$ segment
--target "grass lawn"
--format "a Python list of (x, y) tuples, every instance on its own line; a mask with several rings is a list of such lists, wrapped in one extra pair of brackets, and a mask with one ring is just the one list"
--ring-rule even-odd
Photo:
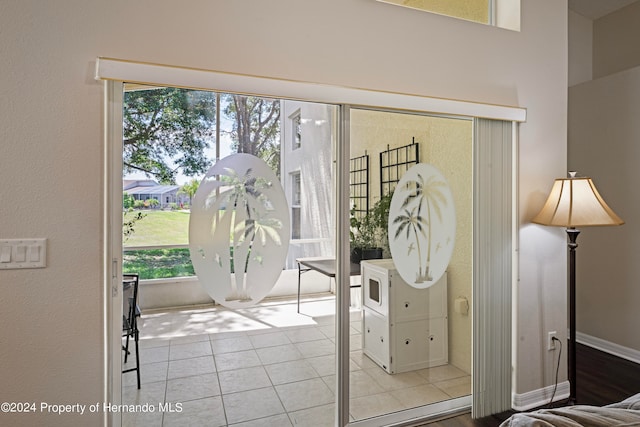
[[(141, 210), (145, 217), (135, 223), (134, 230), (136, 231), (124, 242), (124, 246), (147, 246), (188, 244), (189, 219), (190, 215), (189, 211), (181, 211)], [(129, 219), (133, 217), (133, 213), (128, 213), (124, 218)]]
[(141, 279), (152, 279), (191, 276), (195, 275), (190, 256), (189, 248), (178, 248), (176, 249), (162, 249), (142, 250), (128, 251), (123, 254), (123, 273), (138, 273)]
[[(124, 246), (147, 246), (188, 244), (189, 211), (176, 211), (142, 210), (145, 217), (135, 223), (134, 228), (135, 232), (124, 242)], [(141, 279), (167, 278), (194, 275), (194, 270), (191, 262), (188, 248), (178, 248), (174, 249), (158, 249), (126, 251), (123, 257), (123, 273), (139, 273)], [(133, 213), (129, 213), (123, 218), (128, 219), (133, 218)]]

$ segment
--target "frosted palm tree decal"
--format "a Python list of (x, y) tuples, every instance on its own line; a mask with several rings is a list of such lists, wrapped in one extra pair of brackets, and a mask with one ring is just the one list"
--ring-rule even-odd
[[(231, 236), (230, 251), (232, 255), (235, 276), (231, 284), (231, 292), (225, 299), (229, 301), (239, 300), (248, 301), (252, 300), (247, 290), (247, 273), (252, 259), (261, 264), (261, 259), (260, 251), (254, 245), (256, 236), (260, 236), (263, 248), (266, 243), (267, 234), (278, 245), (282, 244), (276, 229), (282, 228), (282, 222), (274, 218), (269, 218), (268, 210), (271, 203), (263, 190), (268, 189), (272, 184), (264, 179), (254, 176), (253, 170), (249, 167), (242, 175), (230, 168), (224, 168), (226, 175), (220, 176), (221, 185), (230, 188), (223, 193), (222, 197), (218, 197), (221, 203), (227, 204), (223, 216), (231, 216), (230, 228), (218, 227), (221, 232)], [(219, 263), (222, 257), (217, 254), (216, 258)], [(210, 199), (215, 195), (211, 194)]]
[[(455, 215), (452, 196), (446, 181), (437, 169), (431, 165), (419, 164), (409, 170), (398, 184), (394, 193), (390, 210), (389, 235), (394, 237), (389, 243), (395, 264), (404, 280), (416, 287), (428, 287), (441, 276), (450, 259), (455, 233)], [(432, 268), (433, 258), (437, 258), (437, 269)], [(404, 274), (400, 266), (404, 265)]]
[(430, 176), (425, 183), (422, 175), (418, 172), (416, 181), (409, 181), (410, 185), (415, 185), (414, 191), (407, 195), (402, 206), (405, 207), (412, 204), (416, 199), (418, 202), (418, 217), (424, 204), (426, 208), (427, 243), (426, 270), (422, 274), (422, 263), (420, 263), (420, 270), (418, 275), (418, 279), (424, 281), (432, 280), (430, 272), (431, 250), (433, 241), (431, 237), (432, 236), (431, 229), (434, 218), (432, 218), (432, 213), (435, 213), (439, 222), (442, 222), (441, 204), (446, 202), (446, 197), (443, 190), (448, 188), (446, 182), (440, 180), (434, 175)]
[[(424, 219), (420, 214), (420, 207), (419, 205), (417, 215), (415, 206), (411, 211), (405, 208), (405, 213), (398, 216), (393, 220), (393, 224), (398, 226), (393, 239), (397, 239), (406, 229), (406, 240), (409, 241), (412, 231), (415, 238), (415, 243), (417, 247), (417, 251), (419, 264), (419, 269), (416, 277), (416, 281), (423, 281), (423, 273), (421, 247), (419, 236), (419, 233), (426, 237), (424, 227), (426, 223)], [(413, 247), (413, 242), (409, 247), (407, 255), (409, 255)]]
[[(220, 176), (218, 190), (221, 186), (228, 189), (221, 194), (212, 192), (207, 199), (210, 205), (219, 209), (223, 204), (225, 208), (220, 225), (225, 225), (216, 227), (216, 236), (231, 236), (230, 253), (232, 257), (235, 274), (231, 284), (231, 292), (225, 299), (229, 301), (237, 300), (244, 301), (252, 300), (247, 291), (245, 276), (249, 262), (249, 255), (252, 242), (245, 244), (244, 234), (248, 225), (253, 223), (252, 212), (254, 217), (258, 211), (257, 206), (270, 202), (263, 194), (263, 190), (269, 187), (270, 183), (253, 175), (253, 169), (249, 168), (241, 175), (232, 168), (224, 168), (225, 175)], [(216, 262), (221, 263), (224, 258), (221, 254), (216, 254)], [(231, 222), (223, 222), (228, 216)], [(231, 263), (229, 263), (229, 272), (231, 273)], [(242, 291), (238, 292), (240, 285), (242, 286)]]
[(288, 247), (289, 216), (285, 197), (277, 177), (263, 161), (254, 156), (246, 154), (235, 154), (220, 161), (211, 168), (198, 190), (192, 208), (190, 223), (190, 244), (193, 264), (201, 283), (215, 301), (233, 308), (246, 306), (263, 298), (273, 286), (283, 267)]
[[(250, 260), (262, 265), (263, 258), (260, 248), (264, 248), (267, 243), (267, 238), (279, 246), (281, 245), (281, 240), (277, 230), (282, 229), (282, 222), (275, 218), (271, 218), (264, 216), (259, 212), (255, 210), (253, 217), (248, 217), (245, 221), (237, 224), (233, 236), (240, 235), (239, 241), (236, 248), (243, 248), (243, 251), (238, 250), (237, 253), (242, 253), (245, 258), (241, 266), (236, 263), (239, 267), (243, 267), (245, 272), (249, 269)], [(240, 296), (240, 300), (250, 300), (247, 290), (247, 274), (236, 274), (235, 278), (242, 277), (242, 289)]]

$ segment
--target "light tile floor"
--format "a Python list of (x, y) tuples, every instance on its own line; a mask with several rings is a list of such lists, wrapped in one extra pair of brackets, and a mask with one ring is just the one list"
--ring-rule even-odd
[[(123, 413), (123, 426), (309, 426), (318, 427), (334, 425), (335, 385), (335, 329), (334, 316), (335, 300), (331, 295), (302, 300), (301, 314), (296, 313), (296, 300), (268, 301), (249, 309), (231, 310), (217, 306), (213, 307), (144, 313), (141, 323), (140, 352), (142, 389), (136, 389), (135, 373), (123, 374), (123, 404), (151, 404), (156, 410), (152, 412)], [(350, 384), (350, 416), (354, 421), (470, 394), (471, 388), (470, 376), (456, 367), (449, 365), (392, 375), (386, 373), (362, 353), (360, 311), (356, 310), (351, 313)], [(160, 402), (165, 405), (165, 412), (158, 410)], [(168, 404), (172, 404), (173, 412), (166, 410)], [(134, 354), (125, 366), (131, 366)]]

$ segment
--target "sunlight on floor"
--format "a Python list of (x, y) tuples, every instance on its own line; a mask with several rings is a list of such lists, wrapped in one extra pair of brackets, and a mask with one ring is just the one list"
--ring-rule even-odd
[[(140, 340), (153, 339), (167, 339), (200, 334), (207, 334), (231, 332), (244, 332), (274, 328), (297, 327), (316, 325), (320, 322), (333, 322), (333, 316), (335, 312), (335, 298), (331, 296), (324, 296), (311, 299), (301, 299), (301, 312), (297, 314), (295, 301), (287, 300), (277, 300), (264, 302), (257, 306), (250, 308), (233, 310), (220, 306), (167, 311), (145, 314), (141, 328), (144, 332)], [(359, 310), (354, 308), (352, 316), (359, 316)]]
[[(296, 300), (269, 300), (249, 309), (231, 310), (219, 306), (177, 309), (144, 313), (141, 326), (140, 349), (142, 388), (138, 390), (135, 384), (135, 374), (123, 374), (123, 404), (163, 403), (182, 404), (181, 412), (123, 413), (123, 426), (211, 425), (216, 426), (332, 426), (335, 406), (335, 298), (328, 293), (302, 299), (298, 314)], [(352, 421), (419, 406), (469, 394), (471, 385), (469, 374), (449, 365), (392, 375), (386, 373), (362, 353), (361, 318), (360, 306), (354, 306), (351, 311), (350, 334), (350, 413)]]

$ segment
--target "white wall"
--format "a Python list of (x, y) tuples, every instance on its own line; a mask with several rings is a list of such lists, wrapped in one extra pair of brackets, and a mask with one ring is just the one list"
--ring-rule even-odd
[(636, 2), (594, 21), (593, 26), (593, 73), (595, 79), (617, 72), (638, 66), (640, 66), (640, 30), (640, 2)]
[[(518, 295), (516, 393), (521, 393), (552, 384), (553, 362), (544, 349), (546, 330), (566, 330), (565, 299), (566, 261), (563, 231), (526, 224), (541, 206), (553, 179), (566, 171), (567, 5), (565, 0), (522, 0), (522, 32), (514, 32), (365, 0), (351, 0), (246, 2), (235, 0), (198, 0), (179, 4), (170, 0), (107, 1), (61, 0), (54, 2), (27, 0), (0, 3), (0, 94), (0, 183), (0, 238), (45, 237), (49, 239), (47, 269), (0, 271), (0, 324), (4, 325), (0, 350), (0, 401), (93, 402), (102, 400), (103, 379), (102, 270), (101, 230), (102, 218), (102, 84), (93, 80), (94, 59), (101, 56), (333, 84), (527, 107), (529, 119), (520, 127), (519, 204), (521, 221)], [(99, 415), (50, 416), (38, 413), (27, 416), (2, 414), (3, 425), (99, 425)]]
[[(621, 227), (585, 228), (580, 236), (577, 257), (577, 327), (580, 339), (589, 344), (636, 361), (640, 360), (640, 339), (635, 332), (635, 327), (640, 321), (640, 315), (635, 305), (640, 296), (636, 282), (640, 272), (634, 255), (640, 251), (635, 238), (639, 230), (634, 220), (640, 210), (640, 201), (629, 185), (638, 181), (637, 164), (638, 154), (637, 143), (640, 133), (637, 118), (640, 112), (640, 50), (635, 41), (640, 37), (640, 2), (635, 3), (592, 22), (592, 35), (587, 36), (588, 23), (573, 19), (569, 20), (570, 39), (570, 85), (569, 89), (568, 166), (593, 179), (606, 201), (627, 223)], [(581, 54), (572, 54), (581, 37), (586, 48), (587, 37), (592, 39), (593, 79), (572, 80), (587, 61), (585, 54), (583, 64), (576, 60)]]
[(575, 85), (592, 79), (593, 57), (593, 21), (575, 12), (569, 11), (568, 34), (568, 50), (569, 72), (568, 78), (570, 87)]
[(610, 206), (626, 223), (620, 227), (599, 227), (585, 228), (580, 234), (577, 255), (577, 327), (579, 332), (634, 350), (640, 355), (640, 336), (637, 332), (637, 327), (640, 323), (640, 312), (637, 307), (640, 297), (638, 256), (640, 248), (637, 237), (640, 233), (640, 223), (636, 220), (640, 215), (640, 199), (635, 187), (640, 180), (640, 170), (637, 163), (640, 158), (640, 124), (637, 119), (640, 114), (640, 66), (632, 69), (569, 88), (569, 121), (569, 166), (592, 178), (602, 196)]

